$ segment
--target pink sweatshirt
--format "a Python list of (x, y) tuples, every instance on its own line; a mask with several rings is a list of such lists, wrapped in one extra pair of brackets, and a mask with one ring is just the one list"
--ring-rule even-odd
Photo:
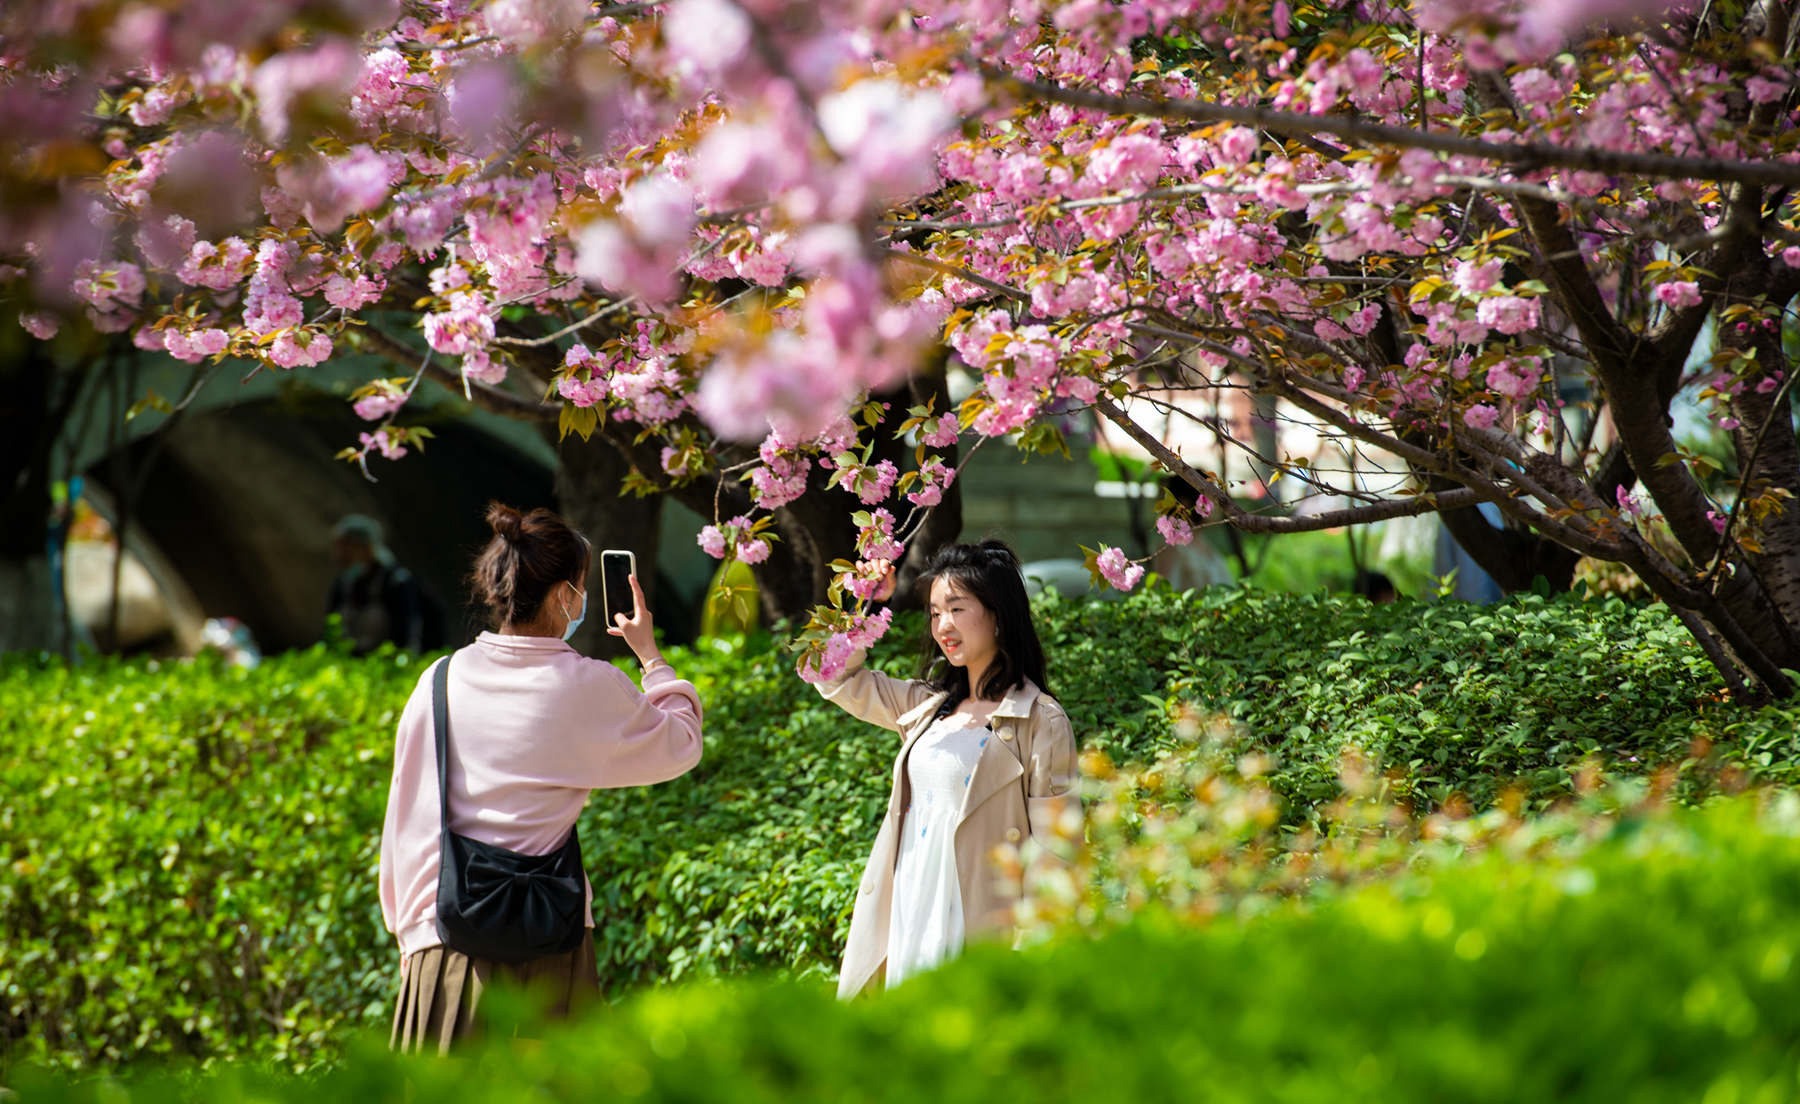
[[(679, 777), (698, 763), (702, 749), (702, 708), (694, 687), (661, 664), (644, 674), (642, 693), (617, 666), (583, 657), (560, 639), (483, 634), (453, 655), (448, 684), (450, 828), (458, 834), (527, 854), (546, 854), (561, 845), (593, 789), (653, 784)], [(379, 893), (387, 929), (397, 935), (402, 957), (440, 942), (434, 925), (440, 849), (440, 818), (432, 699), (435, 664), (424, 670), (404, 709), (397, 729), (393, 775), (381, 845)]]

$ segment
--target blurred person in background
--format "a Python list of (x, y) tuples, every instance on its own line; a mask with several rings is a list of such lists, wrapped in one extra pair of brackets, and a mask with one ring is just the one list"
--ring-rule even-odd
[(385, 642), (415, 653), (424, 649), (424, 613), (419, 584), (410, 572), (397, 562), (383, 542), (381, 523), (365, 515), (353, 514), (344, 516), (333, 529), (332, 554), (338, 572), (331, 585), (326, 612), (340, 618), (342, 630), (357, 656), (367, 655)]

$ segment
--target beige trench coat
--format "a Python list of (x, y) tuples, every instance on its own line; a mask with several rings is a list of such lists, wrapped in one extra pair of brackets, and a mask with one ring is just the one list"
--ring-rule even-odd
[[(1029, 681), (1008, 693), (993, 711), (990, 724), (998, 739), (988, 740), (971, 778), (954, 841), (966, 934), (969, 940), (1010, 931), (1013, 906), (1022, 891), (1019, 873), (1004, 874), (992, 858), (993, 850), (1006, 844), (1021, 845), (1028, 834), (1040, 842), (1044, 862), (1067, 848), (1054, 827), (1067, 808), (1079, 809), (1075, 744), (1068, 716), (1057, 702)], [(905, 765), (912, 746), (930, 725), (945, 696), (916, 681), (896, 679), (860, 666), (836, 680), (818, 685), (823, 696), (862, 720), (900, 733), (901, 746), (894, 765), (890, 799), (858, 890), (840, 978), (839, 997), (850, 998), (884, 975), (900, 832), (909, 798)]]

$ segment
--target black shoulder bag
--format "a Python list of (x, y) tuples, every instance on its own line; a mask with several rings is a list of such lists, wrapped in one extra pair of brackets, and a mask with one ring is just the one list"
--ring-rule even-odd
[(511, 963), (570, 952), (580, 945), (585, 929), (586, 886), (579, 840), (574, 826), (562, 847), (546, 855), (526, 855), (452, 833), (449, 826), (447, 685), (449, 657), (439, 664), (434, 676), (433, 705), (441, 815), (441, 860), (437, 899), (437, 931), (447, 947), (471, 957)]

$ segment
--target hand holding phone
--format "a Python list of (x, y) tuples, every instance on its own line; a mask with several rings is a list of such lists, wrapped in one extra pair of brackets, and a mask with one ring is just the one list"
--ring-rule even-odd
[(604, 550), (601, 557), (601, 601), (609, 635), (623, 638), (645, 668), (663, 660), (655, 640), (653, 622), (635, 572), (635, 555), (630, 551)]
[(630, 583), (635, 574), (635, 554), (627, 550), (604, 550), (601, 555), (602, 604), (606, 624), (610, 627), (616, 626), (615, 614), (622, 613), (628, 618), (636, 617), (637, 605)]

